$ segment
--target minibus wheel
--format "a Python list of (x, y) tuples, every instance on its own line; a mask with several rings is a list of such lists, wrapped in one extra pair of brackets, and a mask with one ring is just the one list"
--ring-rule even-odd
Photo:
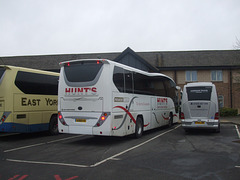
[(58, 128), (58, 122), (57, 115), (53, 115), (50, 120), (49, 127), (49, 133), (52, 135), (57, 135), (59, 133)]
[(218, 127), (215, 131), (216, 133), (220, 133), (220, 124), (219, 122)]
[(135, 136), (136, 138), (140, 138), (142, 136), (143, 132), (143, 121), (142, 117), (138, 116), (136, 121), (135, 132)]

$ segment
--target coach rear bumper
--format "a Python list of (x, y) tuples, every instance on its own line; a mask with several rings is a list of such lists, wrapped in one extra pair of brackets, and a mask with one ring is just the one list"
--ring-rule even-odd
[[(58, 112), (58, 124), (59, 132), (62, 133), (79, 134), (94, 135), (109, 135), (109, 131), (107, 134), (103, 133), (105, 132), (104, 127), (108, 118), (111, 118), (111, 113), (109, 112), (86, 112), (82, 113), (76, 112)], [(111, 128), (106, 128), (109, 129)]]

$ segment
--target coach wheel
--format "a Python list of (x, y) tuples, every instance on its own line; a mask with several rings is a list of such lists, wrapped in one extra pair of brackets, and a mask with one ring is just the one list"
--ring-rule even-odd
[(171, 127), (173, 124), (173, 114), (171, 112), (169, 118), (169, 122), (168, 126)]
[(58, 121), (57, 116), (53, 115), (55, 116), (52, 116), (49, 124), (49, 131), (51, 135), (57, 135), (59, 133), (58, 128)]
[(143, 121), (141, 117), (138, 117), (136, 121), (135, 132), (135, 136), (136, 138), (140, 138), (142, 136), (143, 132)]

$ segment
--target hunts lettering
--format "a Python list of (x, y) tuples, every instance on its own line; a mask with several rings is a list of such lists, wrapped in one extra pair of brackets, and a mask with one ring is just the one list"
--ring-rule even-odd
[(80, 88), (65, 88), (65, 95), (71, 95), (69, 96), (74, 95), (96, 95), (97, 91), (97, 88), (95, 87), (84, 87)]
[(168, 99), (166, 98), (157, 98), (157, 107), (160, 108), (167, 108), (168, 103)]

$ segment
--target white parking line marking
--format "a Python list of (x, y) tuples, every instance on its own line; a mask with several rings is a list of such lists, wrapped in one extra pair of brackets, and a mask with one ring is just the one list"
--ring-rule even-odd
[[(237, 125), (235, 125), (236, 130), (238, 135), (239, 140), (240, 138), (240, 133)], [(235, 168), (240, 168), (240, 166), (235, 166)]]
[(47, 142), (47, 144), (53, 143), (66, 140), (75, 138), (80, 137), (85, 135), (77, 135), (73, 137), (64, 138), (51, 141)]
[(144, 145), (154, 140), (159, 137), (164, 135), (176, 129), (182, 125), (179, 125), (174, 128), (160, 134), (144, 142), (132, 147), (114, 155), (110, 157), (96, 163), (92, 165), (84, 165), (72, 164), (62, 163), (48, 162), (30, 161), (20, 160), (10, 159), (6, 159), (7, 161), (14, 162), (36, 164), (53, 165), (65, 166), (74, 167), (79, 167), (83, 168), (96, 167), (108, 161), (109, 160), (120, 160), (119, 158), (115, 158), (117, 157), (124, 154), (128, 152)]
[(43, 143), (41, 143), (25, 146), (16, 148), (7, 150), (4, 151), (4, 153), (15, 151), (28, 148), (34, 147), (47, 144), (53, 143), (66, 140), (76, 138), (84, 135), (78, 135), (76, 136), (65, 138), (60, 139), (56, 140)]
[(118, 161), (122, 159), (118, 158), (113, 158), (110, 160), (113, 160)]
[(119, 153), (112, 156), (101, 161), (96, 163), (93, 165), (91, 165), (91, 167), (95, 167), (102, 164), (103, 163), (107, 161), (115, 158), (130, 151), (135, 149), (146, 144), (147, 143), (148, 143), (154, 140), (159, 137), (164, 135), (176, 129), (182, 125), (179, 125), (173, 129), (171, 129), (156, 136), (142, 143), (132, 147)]
[(12, 159), (6, 159), (7, 161), (14, 162), (26, 163), (33, 164), (37, 164), (52, 165), (57, 165), (66, 166), (75, 167), (79, 167), (83, 168), (90, 167), (85, 165), (70, 164), (62, 163), (48, 162), (33, 161), (18, 160)]
[(5, 150), (4, 153), (14, 151), (28, 148), (38, 146), (46, 144), (44, 143), (40, 143), (36, 144), (25, 146), (12, 149), (8, 150)]
[(237, 125), (235, 125), (236, 130), (238, 135), (239, 140), (240, 138), (240, 133)]

